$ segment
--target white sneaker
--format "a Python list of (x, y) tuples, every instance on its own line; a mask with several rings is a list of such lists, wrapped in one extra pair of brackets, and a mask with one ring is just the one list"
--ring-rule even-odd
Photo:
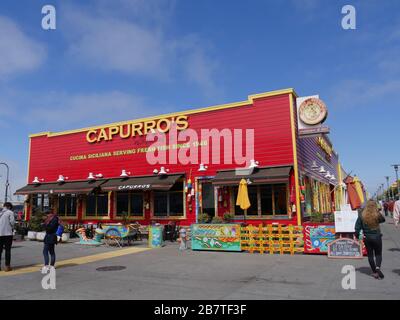
[(47, 274), (50, 269), (50, 266), (44, 265), (46, 266), (43, 266), (40, 270), (42, 274)]

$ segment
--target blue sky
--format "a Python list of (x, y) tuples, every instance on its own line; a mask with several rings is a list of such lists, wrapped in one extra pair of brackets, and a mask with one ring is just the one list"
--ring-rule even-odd
[[(358, 174), (372, 195), (387, 174), (394, 182), (394, 173), (389, 164), (400, 162), (399, 124), (400, 108), (397, 96), (400, 90), (400, 2), (396, 0), (369, 1), (287, 0), (202, 0), (168, 1), (160, 0), (38, 1), (24, 0), (16, 1), (2, 0), (0, 6), (0, 128), (3, 136), (0, 142), (0, 159), (11, 166), (11, 188), (13, 192), (26, 183), (28, 134), (43, 131), (57, 131), (76, 128), (191, 108), (244, 100), (250, 94), (290, 87), (294, 87), (300, 96), (319, 94), (329, 108), (328, 124), (331, 128), (331, 139), (346, 170)], [(44, 4), (53, 4), (57, 11), (57, 30), (46, 31), (41, 28), (41, 9)], [(343, 30), (341, 26), (341, 9), (346, 4), (352, 4), (357, 10), (357, 30)], [(5, 170), (0, 167), (0, 196), (3, 197)]]

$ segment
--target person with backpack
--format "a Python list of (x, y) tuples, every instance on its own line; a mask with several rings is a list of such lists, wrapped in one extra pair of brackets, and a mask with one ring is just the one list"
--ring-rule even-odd
[[(57, 232), (59, 229), (60, 224), (57, 214), (50, 210), (47, 214), (45, 221), (43, 225), (45, 229), (46, 233), (44, 240), (43, 254), (44, 258), (44, 267), (42, 268), (42, 272), (45, 271), (45, 272), (55, 265), (56, 260), (55, 247), (58, 241), (57, 236)], [(48, 258), (50, 254), (50, 259)]]
[(376, 202), (370, 199), (366, 204), (365, 208), (360, 212), (357, 220), (355, 226), (355, 238), (359, 240), (360, 232), (363, 231), (363, 238), (365, 246), (367, 250), (368, 259), (372, 272), (372, 276), (377, 279), (383, 279), (384, 275), (381, 270), (382, 256), (382, 234), (380, 229), (379, 224), (385, 222), (385, 217), (381, 214)]
[(0, 213), (0, 271), (1, 269), (1, 260), (2, 256), (3, 248), (5, 249), (5, 267), (4, 272), (8, 272), (12, 270), (11, 265), (11, 250), (13, 238), (13, 230), (15, 223), (15, 218), (13, 210), (12, 212), (13, 207), (10, 202), (5, 202), (3, 210)]

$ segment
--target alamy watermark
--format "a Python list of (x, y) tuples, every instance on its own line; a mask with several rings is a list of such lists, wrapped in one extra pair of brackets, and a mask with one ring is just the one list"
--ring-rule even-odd
[(356, 28), (356, 10), (354, 6), (350, 5), (346, 5), (342, 7), (341, 13), (344, 14), (343, 19), (342, 17), (341, 25), (344, 30), (355, 30)]
[(41, 285), (44, 290), (48, 290), (50, 289), (55, 290), (56, 288), (56, 271), (54, 267), (52, 266), (50, 267), (43, 267), (41, 271), (41, 273), (45, 275), (42, 279), (41, 284)]
[(356, 288), (356, 274), (355, 267), (352, 265), (346, 265), (342, 267), (341, 273), (346, 275), (342, 278), (341, 285), (344, 290), (355, 290)]

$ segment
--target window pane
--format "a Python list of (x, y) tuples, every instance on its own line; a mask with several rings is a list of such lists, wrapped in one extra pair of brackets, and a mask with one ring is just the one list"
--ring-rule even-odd
[(261, 214), (264, 215), (271, 215), (273, 214), (272, 203), (272, 185), (262, 185), (260, 186), (261, 206)]
[[(248, 186), (248, 193), (249, 199), (251, 206), (247, 210), (247, 215), (258, 215), (257, 193), (257, 186)], [(238, 187), (234, 187), (234, 198), (233, 200), (235, 208), (235, 215), (244, 215), (244, 210), (242, 210), (239, 205), (238, 207), (236, 204), (238, 192)]]
[(169, 215), (172, 216), (183, 216), (183, 193), (181, 192), (170, 192), (169, 195), (169, 200), (170, 210)]
[(59, 196), (58, 199), (58, 214), (62, 216), (65, 216), (66, 214), (66, 210), (65, 212), (66, 206), (66, 200), (65, 196)]
[(284, 184), (276, 184), (278, 185), (274, 185), (274, 193), (275, 213), (277, 215), (286, 215), (287, 213), (287, 200), (286, 185)]
[(72, 195), (70, 199), (71, 207), (70, 211), (66, 213), (69, 214), (71, 216), (76, 216), (77, 214), (77, 199), (76, 195)]
[(167, 216), (167, 192), (155, 192), (154, 195), (154, 216)]
[(66, 208), (66, 216), (76, 216), (76, 198), (75, 196), (67, 195), (65, 196)]
[(88, 195), (86, 199), (86, 215), (89, 216), (95, 216), (96, 214), (96, 196), (94, 195)]
[(128, 207), (129, 205), (129, 193), (122, 193), (118, 192), (117, 195), (117, 202), (116, 206), (117, 216), (127, 215), (129, 214), (128, 210), (129, 211)]
[(131, 213), (129, 214), (136, 216), (143, 216), (143, 193), (132, 193), (131, 196)]
[(211, 216), (214, 216), (215, 212), (215, 204), (214, 187), (212, 183), (206, 182), (202, 184), (202, 212), (207, 214)]
[(258, 215), (258, 211), (257, 194), (257, 186), (248, 186), (248, 194), (251, 206), (247, 210), (247, 215)]
[(97, 197), (97, 215), (100, 216), (108, 216), (108, 194), (98, 194)]

